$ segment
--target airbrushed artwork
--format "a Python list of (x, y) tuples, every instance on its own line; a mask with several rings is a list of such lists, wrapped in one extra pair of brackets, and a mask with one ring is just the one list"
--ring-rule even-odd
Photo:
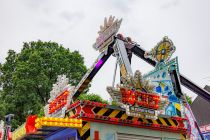
[(165, 111), (164, 111), (160, 114), (163, 114), (171, 116), (177, 116), (175, 115), (181, 116), (181, 112), (182, 114), (183, 110), (181, 110), (181, 100), (176, 96), (170, 74), (170, 69), (175, 69), (178, 73), (178, 65), (177, 58), (173, 59), (166, 64), (162, 64), (160, 67), (156, 67), (155, 70), (148, 73), (143, 76), (145, 79), (149, 79), (154, 86), (154, 91), (158, 94), (164, 96), (168, 98), (169, 104)]
[(170, 58), (175, 50), (175, 47), (172, 42), (168, 37), (164, 37), (162, 41), (157, 44), (157, 46), (150, 51), (145, 53), (145, 56), (150, 58), (156, 61), (156, 66), (154, 70), (142, 76), (140, 71), (135, 72), (134, 76), (127, 75), (127, 78), (122, 77), (121, 79), (122, 83), (115, 88), (111, 87), (108, 87), (107, 90), (111, 96), (121, 107), (125, 108), (128, 115), (132, 115), (145, 118), (157, 119), (159, 115), (170, 116), (179, 116), (183, 115), (184, 110), (183, 109), (181, 100), (176, 96), (172, 80), (171, 81), (170, 71), (175, 69), (178, 74), (178, 59), (177, 57), (171, 60)]

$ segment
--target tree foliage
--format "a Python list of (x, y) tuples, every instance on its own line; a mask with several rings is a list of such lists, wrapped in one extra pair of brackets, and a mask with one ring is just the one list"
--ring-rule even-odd
[(42, 108), (47, 102), (49, 98), (49, 93), (53, 85), (56, 81), (58, 75), (65, 74), (70, 79), (69, 83), (72, 85), (76, 85), (81, 79), (87, 70), (84, 64), (84, 58), (80, 55), (78, 51), (73, 51), (73, 52), (54, 42), (46, 42), (39, 41), (35, 42), (24, 43), (21, 52), (17, 54), (14, 50), (9, 50), (5, 63), (1, 64), (0, 71), (0, 85), (2, 89), (0, 96), (0, 110), (1, 108), (6, 111), (0, 112), (1, 118), (6, 114), (11, 113), (15, 114), (15, 119), (16, 121), (14, 125), (19, 125), (24, 122), (26, 117), (30, 114), (42, 114)]
[(93, 94), (88, 94), (82, 93), (84, 94), (80, 94), (80, 97), (79, 95), (78, 100), (87, 100), (91, 101), (104, 103), (108, 104), (108, 101), (101, 98), (99, 95), (95, 94), (91, 93)]
[(192, 97), (191, 97), (187, 95), (186, 94), (186, 99), (188, 103), (188, 104), (192, 104)]

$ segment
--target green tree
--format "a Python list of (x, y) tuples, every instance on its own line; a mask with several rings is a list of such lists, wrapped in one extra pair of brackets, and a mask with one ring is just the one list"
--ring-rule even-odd
[(6, 60), (6, 62), (1, 65), (0, 70), (1, 71), (0, 84), (2, 88), (1, 100), (4, 101), (4, 107), (6, 107), (6, 112), (2, 114), (15, 113), (15, 123), (13, 123), (14, 127), (20, 125), (24, 122), (26, 117), (30, 114), (42, 114), (42, 108), (47, 102), (49, 98), (49, 93), (53, 85), (56, 81), (58, 75), (65, 74), (70, 79), (69, 82), (72, 85), (77, 85), (80, 80), (87, 70), (84, 64), (84, 58), (80, 55), (78, 51), (73, 51), (73, 52), (54, 42), (46, 42), (39, 41), (35, 42), (24, 43), (21, 52), (17, 54), (12, 50), (9, 51)]
[(80, 97), (79, 95), (78, 100), (87, 100), (91, 101), (104, 103), (108, 104), (108, 101), (101, 98), (99, 95), (95, 94), (91, 93), (93, 94), (89, 94), (83, 93), (84, 94), (80, 94)]
[(4, 119), (4, 117), (7, 113), (12, 112), (11, 108), (15, 108), (15, 105), (11, 103), (15, 99), (13, 98), (14, 92), (14, 83), (12, 82), (13, 80), (13, 75), (15, 71), (15, 60), (17, 56), (17, 55), (14, 50), (9, 50), (8, 52), (8, 56), (6, 57), (6, 61), (5, 63), (0, 65), (0, 89), (1, 87), (0, 96), (0, 108), (1, 112), (0, 115), (0, 119)]
[(191, 97), (187, 95), (186, 94), (186, 99), (188, 103), (188, 104), (192, 104), (192, 97)]
[[(0, 120), (4, 120), (4, 116), (7, 114), (5, 114), (6, 110), (6, 106), (4, 101), (2, 100), (0, 100), (0, 116)], [(1, 99), (2, 90), (1, 92), (0, 90), (0, 99)]]

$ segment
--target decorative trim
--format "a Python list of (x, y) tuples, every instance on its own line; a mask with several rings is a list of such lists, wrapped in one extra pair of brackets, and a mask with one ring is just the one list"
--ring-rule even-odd
[(177, 133), (185, 134), (187, 133), (187, 129), (182, 127), (172, 126), (161, 125), (159, 124), (146, 123), (138, 121), (122, 119), (115, 118), (111, 118), (104, 116), (96, 116), (88, 114), (83, 114), (82, 117), (82, 119), (86, 121), (90, 121), (102, 123), (112, 124), (117, 125), (128, 126), (142, 128), (155, 130), (164, 131), (172, 132)]
[[(148, 119), (137, 117), (128, 116), (125, 111), (126, 110), (118, 107), (110, 106), (109, 105), (95, 102), (87, 101), (80, 101), (76, 108), (72, 108), (65, 117), (69, 117), (74, 118), (72, 117), (81, 118), (87, 121), (99, 122), (118, 125), (127, 126), (137, 127), (149, 129), (164, 131), (186, 134), (187, 130), (184, 125), (184, 123), (186, 120), (186, 118), (176, 117), (164, 118), (160, 118), (160, 117), (156, 120)], [(75, 112), (74, 115), (69, 115), (70, 111), (71, 112)]]

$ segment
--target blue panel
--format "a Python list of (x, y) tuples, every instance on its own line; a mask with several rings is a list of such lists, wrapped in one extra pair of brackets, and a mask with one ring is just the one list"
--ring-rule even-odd
[(157, 86), (156, 88), (156, 92), (161, 93), (162, 91), (160, 86)]
[(175, 93), (173, 85), (171, 79), (169, 71), (171, 69), (173, 69), (177, 71), (177, 73), (179, 73), (178, 66), (178, 62), (177, 58), (175, 58), (166, 63), (161, 65), (161, 67), (156, 67), (154, 70), (143, 76), (143, 78), (149, 80), (154, 86), (154, 90), (156, 93), (161, 95), (167, 97), (170, 103), (165, 109), (166, 110), (162, 112), (164, 116), (165, 115), (172, 116), (176, 116), (178, 115), (175, 107), (175, 103), (180, 103), (180, 102), (179, 98), (177, 98)]
[(179, 102), (178, 98), (174, 95), (169, 95), (169, 101), (174, 102)]
[(176, 109), (172, 102), (171, 102), (167, 108), (166, 109), (166, 115), (173, 116), (177, 115), (176, 114)]
[[(71, 138), (75, 138), (77, 135), (77, 129), (65, 128), (67, 129), (65, 129), (61, 131), (56, 132), (56, 133), (46, 138), (45, 140), (66, 140)], [(77, 139), (80, 140), (80, 138)]]
[(203, 135), (205, 139), (206, 140), (210, 140), (210, 133), (207, 133), (203, 134)]

